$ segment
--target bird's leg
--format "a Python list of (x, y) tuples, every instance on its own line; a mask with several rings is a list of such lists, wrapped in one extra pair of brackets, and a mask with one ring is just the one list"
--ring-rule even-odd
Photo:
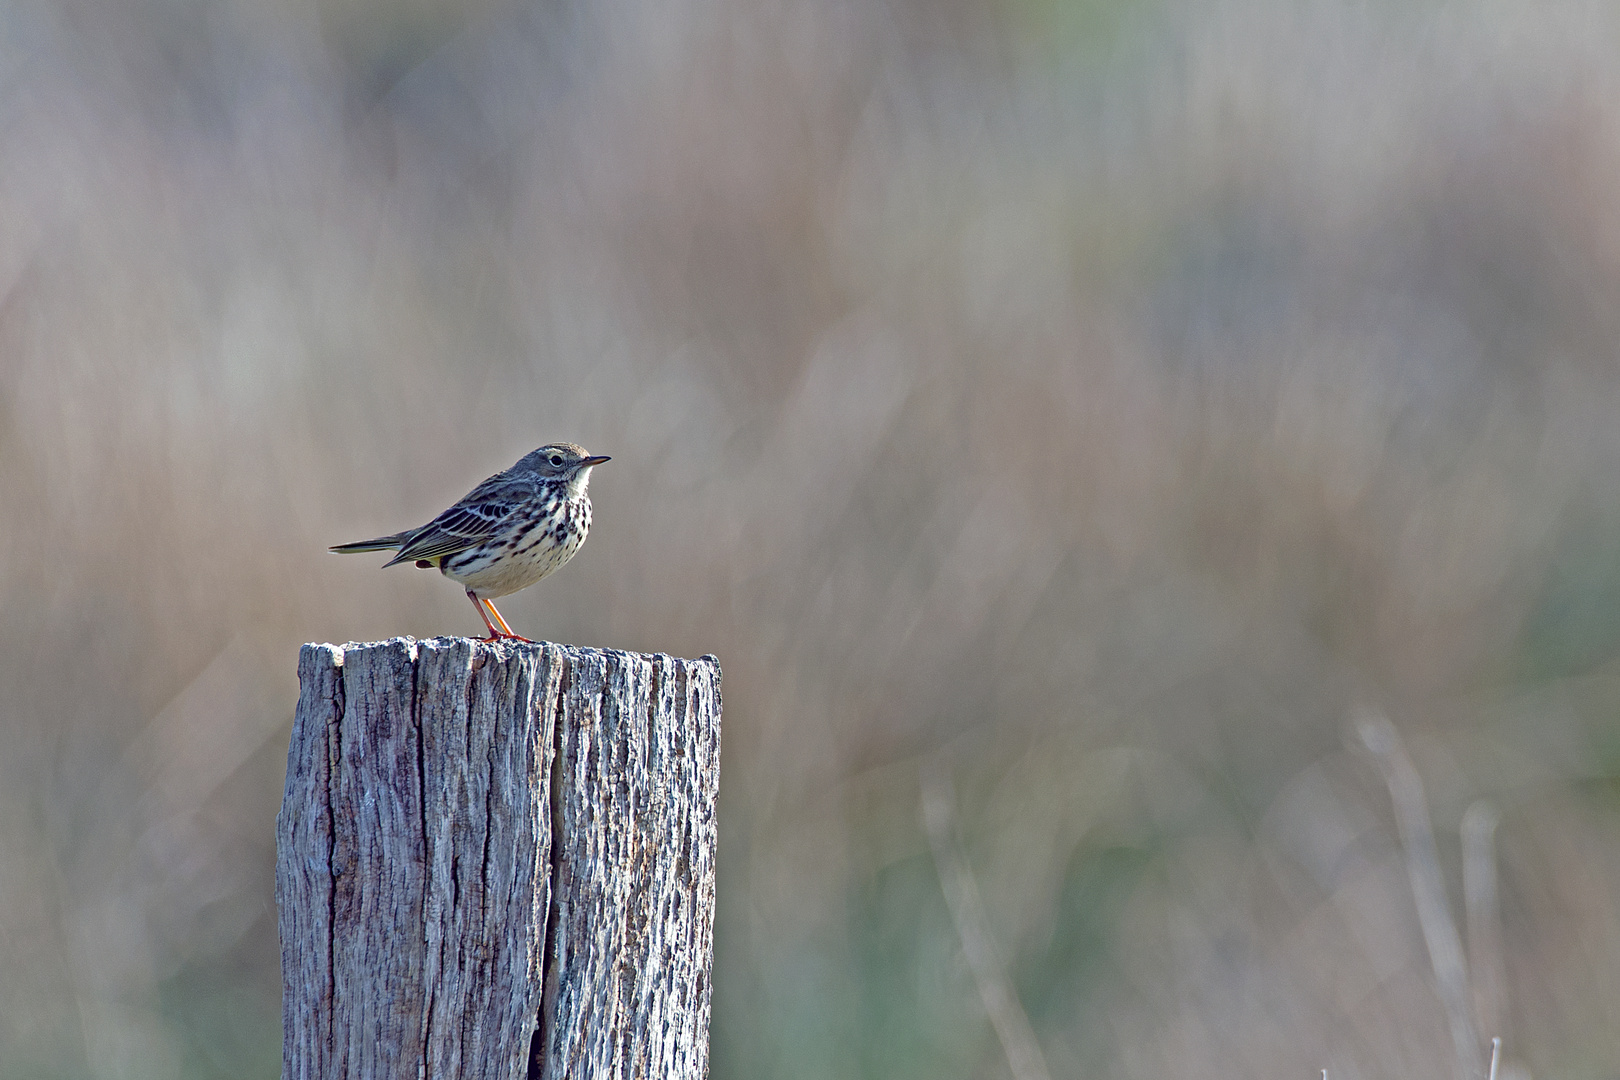
[[(514, 640), (526, 643), (535, 643), (530, 640), (512, 632), (490, 599), (479, 598), (472, 590), (468, 588), (467, 593), (470, 600), (474, 603), (490, 632), (490, 637), (479, 639), (488, 642), (504, 639)], [(490, 621), (493, 615), (494, 622)]]
[(484, 601), (477, 597), (472, 590), (468, 589), (465, 593), (474, 604), (491, 635), (481, 641), (495, 641), (502, 636), (490, 619), (484, 608)]
[(513, 633), (490, 599), (484, 599), (482, 602), (487, 608), (501, 628), (505, 637), (527, 643), (535, 643), (528, 639)]

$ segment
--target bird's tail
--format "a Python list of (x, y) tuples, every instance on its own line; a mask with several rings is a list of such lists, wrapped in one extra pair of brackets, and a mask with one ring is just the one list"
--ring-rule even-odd
[(330, 547), (329, 551), (336, 553), (358, 553), (387, 550), (398, 550), (410, 534), (409, 531), (368, 540), (337, 545)]

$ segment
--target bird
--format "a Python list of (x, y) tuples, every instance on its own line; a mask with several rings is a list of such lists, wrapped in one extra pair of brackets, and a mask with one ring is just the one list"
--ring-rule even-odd
[(343, 554), (390, 550), (398, 552), (384, 567), (412, 561), (418, 568), (434, 568), (463, 587), (490, 632), (483, 642), (504, 639), (533, 643), (512, 631), (492, 601), (537, 583), (569, 561), (585, 541), (593, 510), (587, 493), (591, 469), (611, 459), (604, 455), (591, 455), (578, 444), (563, 442), (544, 445), (525, 455), (510, 468), (489, 477), (424, 526), (368, 540), (336, 545), (328, 550)]

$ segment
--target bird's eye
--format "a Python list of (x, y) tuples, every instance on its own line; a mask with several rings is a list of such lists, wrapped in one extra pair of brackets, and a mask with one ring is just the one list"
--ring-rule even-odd
[(554, 454), (549, 459), (550, 464), (554, 467), (560, 468), (564, 463), (564, 459), (559, 455)]

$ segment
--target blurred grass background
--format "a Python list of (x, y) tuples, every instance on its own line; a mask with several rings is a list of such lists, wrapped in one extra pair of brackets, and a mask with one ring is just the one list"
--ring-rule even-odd
[(272, 851), (300, 643), (480, 631), (466, 598), (436, 576), (328, 556), (325, 546), (417, 524), (540, 442), (572, 438), (615, 459), (596, 474), (594, 535), (568, 570), (504, 606), (522, 634), (723, 659), (727, 721), (712, 1047), (715, 1078), (1007, 1077), (1009, 1067), (971, 978), (919, 811), (919, 770), (940, 768), (958, 793), (954, 826), (996, 950), (1054, 1077), (1446, 1077), (1452, 1053), (1383, 785), (1343, 736), (1354, 707), (1387, 710), (1425, 780), (1453, 909), (1462, 921), (1460, 820), (1480, 798), (1497, 808), (1502, 990), (1479, 1014), (1521, 1075), (1612, 1078), (1620, 1066), (1620, 13), (1605, 3), (1096, 0), (736, 0), (522, 4), (507, 0), (13, 0), (0, 8), (0, 904), (0, 1078), (270, 1077), (279, 1071), (280, 1020)]

